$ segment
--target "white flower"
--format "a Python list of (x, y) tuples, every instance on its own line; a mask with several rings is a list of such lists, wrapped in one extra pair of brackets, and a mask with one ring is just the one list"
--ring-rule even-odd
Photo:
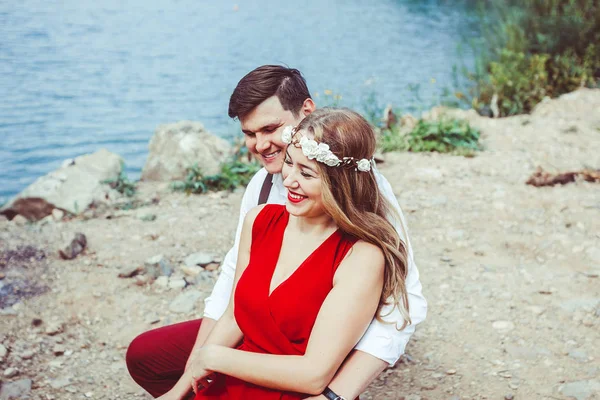
[(305, 136), (303, 136), (300, 141), (300, 144), (302, 148), (303, 153), (307, 158), (311, 160), (317, 157), (317, 156), (319, 152), (319, 147), (317, 142), (313, 140), (309, 139)]
[(357, 168), (359, 171), (366, 172), (370, 171), (371, 167), (371, 164), (369, 160), (365, 159), (362, 159), (357, 162)]
[(319, 143), (318, 145), (316, 158), (318, 162), (324, 162), (325, 158), (331, 153), (327, 144), (323, 143)]
[(331, 152), (325, 157), (326, 158), (322, 162), (331, 167), (334, 167), (340, 165), (341, 162), (337, 156)]
[(282, 142), (288, 144), (290, 144), (292, 140), (293, 127), (291, 126), (286, 126), (283, 131), (282, 134)]

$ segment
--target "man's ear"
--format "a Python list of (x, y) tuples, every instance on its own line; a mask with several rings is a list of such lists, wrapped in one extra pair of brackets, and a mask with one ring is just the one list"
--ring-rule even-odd
[(302, 112), (303, 116), (307, 116), (313, 112), (316, 108), (316, 106), (314, 102), (311, 98), (307, 98), (303, 103), (302, 108)]

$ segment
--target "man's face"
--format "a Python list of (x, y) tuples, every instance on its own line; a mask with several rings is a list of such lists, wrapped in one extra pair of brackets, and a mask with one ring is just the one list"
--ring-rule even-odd
[(245, 136), (245, 143), (250, 152), (260, 161), (269, 173), (276, 174), (281, 172), (285, 155), (286, 144), (282, 142), (281, 135), (284, 128), (289, 125), (295, 126), (305, 117), (302, 113), (296, 118), (290, 110), (284, 110), (277, 96), (272, 96), (261, 103), (251, 112), (243, 118), (240, 118), (241, 128)]

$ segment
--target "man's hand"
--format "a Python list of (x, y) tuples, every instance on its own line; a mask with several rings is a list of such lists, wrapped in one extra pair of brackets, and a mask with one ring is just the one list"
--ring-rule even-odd
[(191, 360), (189, 370), (183, 375), (188, 375), (192, 378), (190, 382), (194, 393), (198, 393), (198, 390), (209, 386), (214, 378), (214, 373), (209, 368), (211, 357), (214, 357), (219, 348), (217, 345), (208, 345), (195, 350), (194, 352), (190, 357)]

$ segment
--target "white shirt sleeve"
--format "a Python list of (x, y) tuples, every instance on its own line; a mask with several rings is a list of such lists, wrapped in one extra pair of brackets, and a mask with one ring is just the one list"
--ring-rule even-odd
[(241, 232), (244, 220), (246, 215), (249, 210), (257, 206), (261, 190), (264, 180), (267, 175), (267, 171), (263, 168), (254, 175), (246, 189), (241, 202), (239, 219), (233, 247), (229, 250), (225, 257), (221, 266), (221, 272), (217, 280), (210, 296), (205, 299), (204, 317), (218, 320), (224, 313), (228, 305), (233, 287)]
[(422, 293), (422, 286), (419, 279), (419, 273), (415, 263), (411, 244), (408, 235), (405, 220), (390, 183), (375, 169), (375, 175), (381, 192), (398, 213), (400, 220), (390, 217), (390, 221), (396, 229), (400, 237), (406, 245), (408, 256), (408, 272), (405, 283), (408, 294), (409, 310), (412, 323), (406, 327), (402, 331), (398, 331), (402, 317), (398, 308), (390, 305), (383, 307), (381, 314), (386, 324), (374, 319), (357, 345), (355, 349), (365, 352), (385, 361), (391, 365), (395, 364), (403, 353), (412, 334), (415, 330), (415, 326), (426, 318), (427, 312), (427, 303)]

